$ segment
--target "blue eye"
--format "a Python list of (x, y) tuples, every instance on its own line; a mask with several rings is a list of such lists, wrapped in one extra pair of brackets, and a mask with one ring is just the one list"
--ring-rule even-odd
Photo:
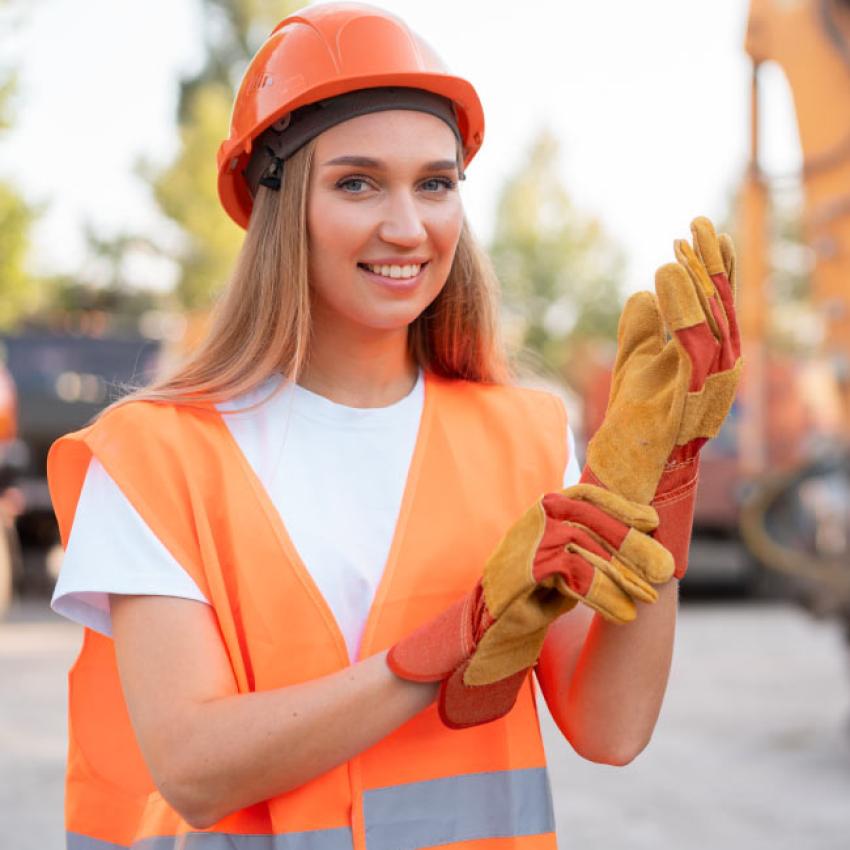
[(426, 191), (438, 191), (442, 190), (449, 191), (453, 190), (456, 186), (456, 182), (450, 178), (440, 177), (428, 178), (422, 183), (423, 187), (427, 187), (428, 184), (436, 184), (438, 188), (434, 189), (426, 189)]
[(341, 180), (337, 183), (337, 187), (353, 194), (359, 194), (362, 190), (356, 187), (351, 189), (352, 184), (357, 184), (357, 186), (366, 186), (366, 179), (358, 177), (350, 177)]

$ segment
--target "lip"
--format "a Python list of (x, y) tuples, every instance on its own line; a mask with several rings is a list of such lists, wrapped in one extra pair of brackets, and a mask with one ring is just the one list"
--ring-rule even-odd
[(365, 261), (361, 261), (361, 263), (371, 265), (397, 265), (401, 266), (408, 265), (422, 265), (428, 262), (429, 258), (413, 256), (414, 257), (395, 257), (381, 258)]
[[(419, 273), (413, 277), (409, 278), (399, 279), (377, 274), (366, 268), (362, 264), (358, 264), (358, 270), (366, 276), (370, 281), (390, 290), (397, 292), (406, 292), (416, 287), (419, 283), (428, 265), (427, 261), (419, 263), (421, 266)], [(396, 262), (392, 263), (388, 262), (374, 263), (374, 265), (414, 265), (418, 263), (409, 260), (403, 264)]]

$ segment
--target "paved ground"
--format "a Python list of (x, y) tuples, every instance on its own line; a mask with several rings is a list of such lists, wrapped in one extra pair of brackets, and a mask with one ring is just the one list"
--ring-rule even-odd
[[(554, 789), (561, 849), (577, 850), (848, 850), (850, 837), (850, 673), (838, 626), (813, 620), (788, 604), (713, 603), (683, 604), (672, 677), (665, 706), (652, 744), (633, 764), (621, 769), (595, 765), (577, 758), (549, 722), (545, 729)], [(79, 629), (55, 618), (40, 601), (18, 604), (0, 627), (0, 843), (7, 850), (62, 850), (62, 774), (65, 749), (65, 674), (79, 646)]]

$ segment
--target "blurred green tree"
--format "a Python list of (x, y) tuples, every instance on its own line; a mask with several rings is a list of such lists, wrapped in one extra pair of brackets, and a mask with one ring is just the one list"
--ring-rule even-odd
[(767, 343), (773, 351), (810, 356), (821, 349), (824, 318), (822, 309), (812, 299), (811, 283), (815, 260), (815, 252), (807, 243), (804, 231), (804, 207), (801, 187), (790, 188), (780, 182), (773, 186), (770, 195), (769, 272), (770, 312)]
[(151, 183), (155, 197), (162, 211), (179, 226), (185, 237), (176, 257), (181, 269), (176, 292), (181, 305), (190, 309), (203, 309), (209, 305), (225, 281), (242, 241), (243, 232), (226, 215), (219, 205), (216, 187), (216, 154), (219, 144), (227, 131), (234, 92), (248, 61), (277, 21), (304, 4), (302, 0), (201, 0), (205, 54), (204, 63), (197, 73), (181, 81), (178, 108), (181, 148), (175, 160), (166, 168), (157, 172), (143, 164), (139, 170)]
[(567, 377), (567, 364), (573, 353), (592, 339), (614, 339), (622, 303), (623, 253), (603, 231), (598, 221), (581, 213), (573, 204), (558, 174), (559, 145), (555, 136), (545, 129), (533, 140), (526, 158), (504, 185), (499, 198), (495, 228), (490, 253), (502, 286), (509, 343), (520, 350), (519, 359), (536, 361), (537, 368), (554, 373), (560, 379)]
[[(8, 330), (18, 322), (20, 318), (37, 304), (40, 296), (39, 282), (27, 271), (26, 262), (30, 244), (31, 230), (37, 216), (35, 208), (29, 205), (13, 184), (0, 177), (0, 330)], [(11, 101), (15, 86), (15, 76), (11, 70), (3, 69), (0, 84), (0, 133), (12, 127)]]
[(174, 310), (172, 294), (132, 284), (127, 265), (140, 254), (157, 255), (158, 249), (143, 237), (127, 234), (102, 237), (89, 225), (86, 229), (89, 260), (71, 274), (55, 274), (43, 280), (44, 297), (39, 309), (26, 316), (26, 325), (31, 328), (45, 328), (91, 335), (136, 336), (141, 331), (145, 316), (153, 311)]

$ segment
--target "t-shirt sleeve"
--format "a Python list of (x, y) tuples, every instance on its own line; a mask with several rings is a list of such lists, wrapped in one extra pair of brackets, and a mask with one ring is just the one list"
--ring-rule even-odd
[(108, 593), (172, 596), (208, 602), (196, 583), (155, 535), (97, 459), (92, 457), (81, 491), (58, 578), (51, 601), (51, 607), (56, 613), (110, 637), (111, 623)]
[(564, 473), (564, 488), (570, 487), (579, 483), (581, 476), (581, 471), (577, 455), (575, 438), (571, 427), (567, 425), (567, 462)]

